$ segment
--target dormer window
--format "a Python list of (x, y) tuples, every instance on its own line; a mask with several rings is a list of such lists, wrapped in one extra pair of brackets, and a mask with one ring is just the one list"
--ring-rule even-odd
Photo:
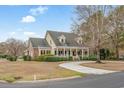
[(62, 44), (64, 41), (62, 38), (61, 40)]
[(63, 38), (61, 38), (59, 39), (60, 43), (65, 43), (65, 39)]
[(78, 43), (81, 44), (82, 44), (82, 40), (79, 40)]
[(60, 35), (62, 36), (58, 36), (60, 37), (58, 38), (60, 43), (63, 43), (64, 44), (66, 40), (65, 36), (64, 35)]
[(77, 39), (76, 37), (76, 41), (78, 44), (82, 44), (82, 39), (83, 38), (79, 37)]

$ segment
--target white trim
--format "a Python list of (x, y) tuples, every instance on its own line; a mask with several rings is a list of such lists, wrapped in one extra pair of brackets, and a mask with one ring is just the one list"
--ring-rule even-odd
[(43, 49), (52, 49), (52, 47), (38, 47), (36, 48)]
[(89, 47), (76, 47), (70, 46), (72, 47), (66, 46), (58, 46), (55, 48), (72, 48), (70, 49), (76, 48), (85, 49), (89, 49)]

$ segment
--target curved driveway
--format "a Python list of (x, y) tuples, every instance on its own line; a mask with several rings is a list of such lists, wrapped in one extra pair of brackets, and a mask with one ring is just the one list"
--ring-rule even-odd
[(100, 69), (93, 68), (82, 66), (79, 64), (86, 63), (90, 63), (94, 61), (86, 61), (84, 62), (71, 62), (63, 63), (59, 65), (61, 67), (75, 71), (82, 73), (93, 74), (106, 74), (115, 72), (117, 71), (113, 71)]

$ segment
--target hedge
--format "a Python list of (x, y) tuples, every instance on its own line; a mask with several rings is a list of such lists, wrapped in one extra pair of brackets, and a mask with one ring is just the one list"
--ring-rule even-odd
[(66, 57), (59, 57), (51, 56), (47, 56), (45, 60), (45, 61), (50, 62), (54, 62), (63, 61), (67, 61), (69, 59)]
[(16, 61), (17, 60), (17, 56), (7, 56), (7, 58), (6, 59), (10, 61)]
[(0, 58), (7, 58), (8, 55), (0, 54)]
[(31, 56), (28, 55), (24, 55), (23, 58), (24, 61), (31, 61)]
[(89, 60), (96, 61), (97, 59), (96, 55), (91, 55), (88, 57), (79, 58), (82, 60)]
[(71, 61), (72, 59), (72, 57), (59, 57), (51, 55), (45, 55), (43, 56), (39, 56), (34, 59), (36, 61), (38, 61), (45, 62), (43, 61), (48, 62), (54, 62), (67, 61)]
[(100, 49), (99, 53), (100, 51), (100, 59), (103, 60), (108, 59), (110, 55), (110, 53), (108, 49), (103, 49), (105, 48), (101, 49)]

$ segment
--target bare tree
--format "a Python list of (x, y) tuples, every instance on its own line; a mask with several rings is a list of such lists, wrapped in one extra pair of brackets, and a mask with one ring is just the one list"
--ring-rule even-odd
[[(76, 8), (76, 12), (78, 20), (80, 24), (80, 29), (84, 35), (89, 36), (87, 35), (91, 36), (90, 39), (92, 41), (92, 45), (95, 46), (97, 55), (97, 62), (100, 63), (101, 63), (100, 58), (100, 53), (101, 45), (103, 41), (103, 38), (101, 38), (105, 35), (103, 35), (104, 31), (105, 17), (106, 16), (108, 11), (110, 11), (110, 7), (109, 9), (110, 6), (99, 6), (92, 5), (88, 6), (77, 6)], [(81, 28), (84, 28), (84, 22), (85, 24), (86, 29), (85, 30)]]
[(112, 11), (109, 13), (109, 15), (106, 20), (106, 28), (105, 26), (106, 31), (105, 29), (107, 35), (108, 35), (112, 43), (112, 45), (115, 47), (112, 49), (115, 49), (115, 53), (116, 59), (119, 59), (119, 49), (124, 43), (122, 38), (124, 37), (123, 35), (124, 29), (124, 6), (120, 6), (118, 7), (117, 7)]
[(6, 46), (5, 48), (6, 44), (5, 42), (1, 42), (0, 45), (0, 53), (2, 54), (6, 54), (7, 50), (6, 52)]
[(14, 56), (18, 56), (22, 55), (24, 51), (26, 46), (25, 47), (25, 43), (20, 40), (14, 39), (15, 38), (11, 38), (7, 40), (6, 43), (6, 48), (8, 52), (8, 54)]

